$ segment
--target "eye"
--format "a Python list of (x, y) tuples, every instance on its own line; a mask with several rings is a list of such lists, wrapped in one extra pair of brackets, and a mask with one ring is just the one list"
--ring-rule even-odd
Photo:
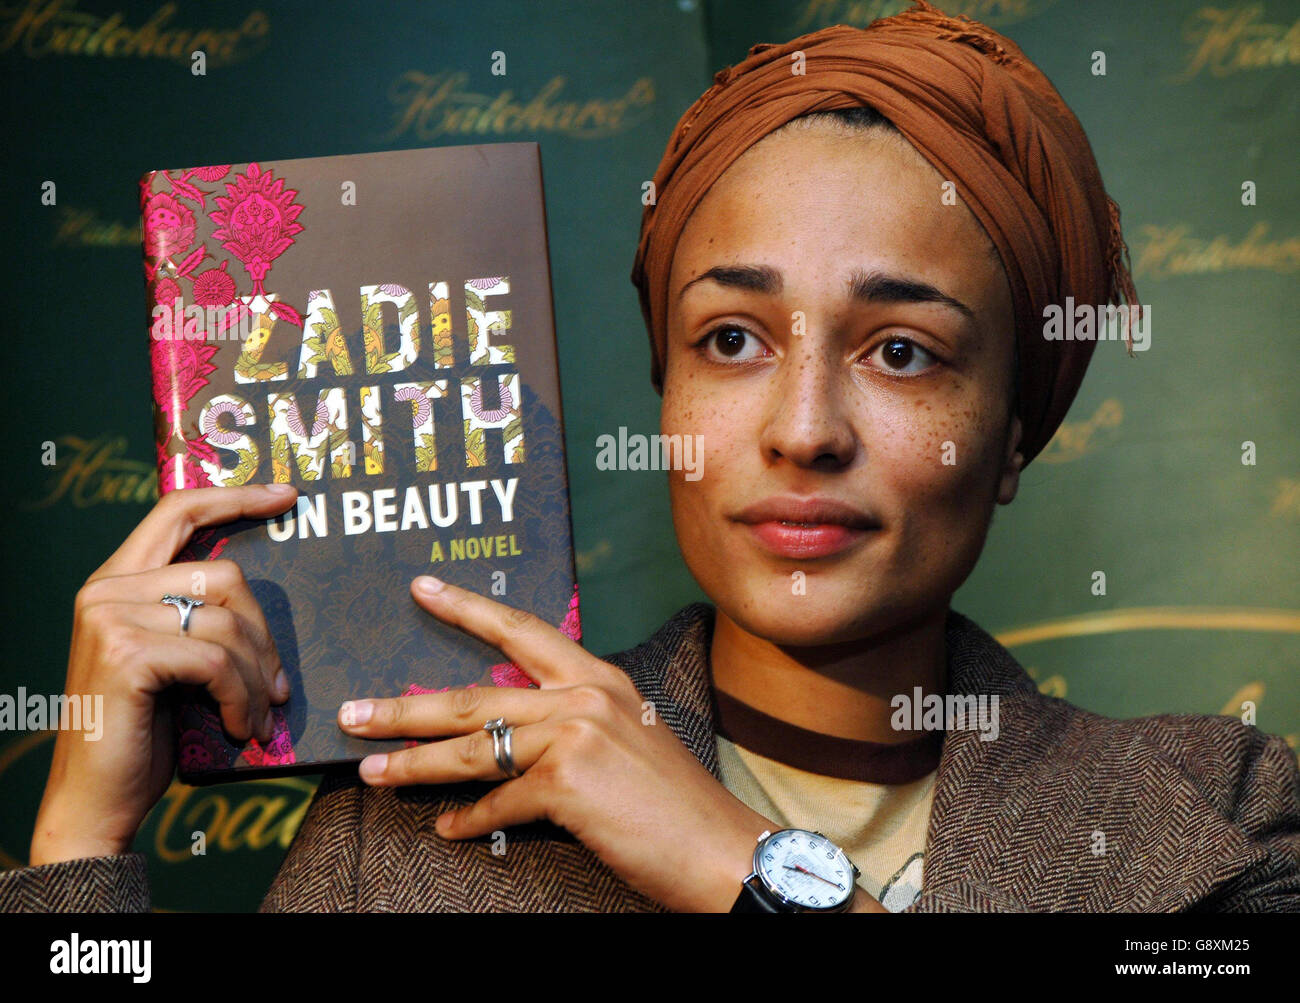
[[(726, 364), (727, 361), (748, 361), (763, 356), (752, 354), (754, 349), (760, 349), (764, 347), (759, 339), (746, 329), (733, 324), (724, 324), (712, 329), (693, 346), (710, 361)], [(715, 347), (710, 351), (711, 341)]]
[(882, 342), (868, 358), (880, 357), (880, 365), (876, 368), (881, 368), (888, 372), (906, 375), (916, 375), (927, 370), (938, 361), (934, 355), (912, 340), (901, 337), (893, 337)]

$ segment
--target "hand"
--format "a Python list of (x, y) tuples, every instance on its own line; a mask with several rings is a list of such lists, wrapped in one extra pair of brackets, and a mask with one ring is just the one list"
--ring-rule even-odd
[(363, 781), (382, 786), (504, 779), (483, 723), (501, 716), (513, 727), (513, 758), (522, 776), (502, 782), (474, 804), (439, 818), (436, 831), (447, 839), (483, 836), (508, 826), (546, 819), (569, 831), (633, 888), (676, 911), (730, 911), (750, 870), (758, 834), (781, 827), (748, 807), (720, 784), (652, 710), (623, 670), (599, 659), (538, 617), (449, 584), (434, 592), (421, 591), (422, 577), (412, 584), (413, 597), (429, 613), (498, 648), (537, 682), (541, 688), (467, 687), (441, 693), (347, 702), (339, 711), (340, 726), (350, 734), (370, 738), (441, 738), (409, 749), (365, 758), (360, 767)]
[[(31, 845), (31, 865), (128, 851), (143, 819), (169, 786), (175, 769), (170, 712), (157, 701), (160, 693), (175, 682), (204, 686), (219, 704), (223, 726), (235, 741), (272, 738), (271, 705), (286, 701), (290, 691), (261, 610), (235, 562), (223, 560), (170, 564), (197, 528), (245, 518), (266, 518), (284, 511), (296, 498), (296, 490), (278, 493), (262, 486), (179, 489), (163, 496), (120, 547), (77, 592), (65, 693), (103, 696), (102, 734), (98, 741), (86, 741), (83, 731), (59, 731)], [(159, 602), (165, 593), (188, 594), (198, 571), (204, 573), (204, 606), (193, 610), (188, 634), (180, 635), (178, 609)]]

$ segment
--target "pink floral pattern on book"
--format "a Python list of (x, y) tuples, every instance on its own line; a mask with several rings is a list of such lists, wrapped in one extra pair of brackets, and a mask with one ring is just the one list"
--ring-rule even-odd
[(169, 427), (178, 428), (182, 416), (190, 401), (198, 391), (209, 383), (208, 376), (217, 368), (211, 361), (219, 346), (215, 343), (184, 338), (183, 332), (173, 332), (171, 337), (153, 337), (151, 360), (154, 399), (159, 409), (165, 416)]
[[(183, 437), (181, 418), (192, 397), (210, 381), (206, 378), (216, 369), (211, 360), (219, 348), (216, 344), (185, 339), (180, 332), (174, 332), (172, 337), (153, 338), (151, 345), (151, 365), (154, 401), (164, 420), (163, 428), (170, 433), (164, 440), (161, 433), (156, 443), (160, 495), (176, 489), (209, 486), (210, 482), (199, 461), (217, 462), (216, 451), (200, 436), (191, 440)], [(170, 445), (178, 441), (183, 444), (183, 450), (169, 450)]]
[(293, 202), (298, 193), (295, 189), (284, 189), (284, 180), (274, 178), (272, 171), (262, 171), (257, 163), (251, 163), (246, 174), (236, 174), (234, 180), (226, 182), (227, 196), (218, 196), (215, 200), (219, 208), (209, 216), (218, 227), (212, 236), (243, 264), (254, 284), (253, 295), (264, 295), (263, 282), (275, 259), (294, 243), (293, 236), (304, 228), (295, 221), (304, 207)]
[(158, 192), (149, 197), (143, 213), (143, 242), (146, 256), (155, 259), (182, 255), (193, 247), (196, 225), (193, 211), (168, 192)]
[(193, 277), (193, 301), (198, 305), (206, 307), (210, 306), (221, 307), (232, 303), (236, 294), (236, 285), (234, 280), (227, 272), (228, 260)]

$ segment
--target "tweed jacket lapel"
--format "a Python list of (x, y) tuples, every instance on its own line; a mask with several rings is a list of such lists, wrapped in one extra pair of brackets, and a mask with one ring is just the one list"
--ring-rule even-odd
[[(999, 738), (986, 742), (975, 729), (947, 733), (928, 830), (923, 886), (930, 895), (914, 904), (913, 911), (936, 909), (935, 896), (970, 902), (982, 895), (987, 909), (1023, 911), (1182, 911), (1210, 903), (1217, 891), (1268, 860), (1268, 852), (1233, 820), (1233, 782), (1210, 775), (1229, 772), (1255, 734), (1235, 720), (1198, 715), (1165, 715), (1129, 720), (1109, 719), (1041, 694), (1024, 669), (996, 640), (964, 616), (950, 610), (947, 623), (948, 693), (999, 696)], [(1197, 782), (1203, 770), (1209, 783)]]

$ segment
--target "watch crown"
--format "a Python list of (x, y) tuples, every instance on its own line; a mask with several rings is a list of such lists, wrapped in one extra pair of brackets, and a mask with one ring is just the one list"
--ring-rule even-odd
[(770, 830), (765, 830), (757, 837), (756, 843), (761, 843), (765, 839), (771, 835)]

